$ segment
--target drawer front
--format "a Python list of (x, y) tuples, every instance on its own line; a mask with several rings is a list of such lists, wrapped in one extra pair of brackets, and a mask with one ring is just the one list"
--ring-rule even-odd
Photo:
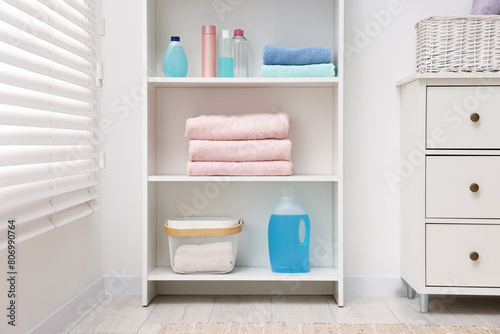
[(500, 148), (500, 93), (500, 87), (490, 86), (466, 87), (427, 87), (427, 148), (450, 149), (478, 149), (483, 148), (494, 149)]
[(426, 286), (489, 287), (500, 287), (500, 225), (460, 225), (426, 224)]
[(500, 218), (500, 157), (496, 156), (427, 156), (426, 161), (426, 218)]

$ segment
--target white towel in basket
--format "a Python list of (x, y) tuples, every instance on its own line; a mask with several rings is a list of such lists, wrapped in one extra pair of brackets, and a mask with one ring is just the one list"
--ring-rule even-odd
[(198, 245), (182, 245), (176, 250), (174, 258), (174, 267), (176, 271), (181, 272), (226, 272), (231, 271), (234, 265), (234, 259), (233, 246), (231, 241), (224, 241), (226, 242), (221, 242)]

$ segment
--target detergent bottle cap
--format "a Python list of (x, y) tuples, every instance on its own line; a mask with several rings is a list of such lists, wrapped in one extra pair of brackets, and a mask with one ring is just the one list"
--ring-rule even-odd
[(280, 198), (281, 201), (293, 202), (294, 200), (293, 188), (291, 186), (287, 186), (283, 188), (281, 197)]
[(272, 214), (283, 215), (304, 215), (308, 213), (304, 210), (301, 206), (295, 202), (293, 192), (293, 188), (288, 186), (282, 189), (282, 195), (278, 204), (274, 210)]

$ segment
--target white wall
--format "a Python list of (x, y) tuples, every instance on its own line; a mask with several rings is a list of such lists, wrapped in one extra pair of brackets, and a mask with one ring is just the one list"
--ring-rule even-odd
[[(397, 174), (399, 161), (399, 103), (395, 81), (415, 72), (415, 32), (414, 25), (421, 19), (431, 15), (461, 15), (469, 13), (472, 0), (346, 0), (345, 35), (346, 44), (344, 105), (345, 135), (344, 157), (345, 185), (345, 237), (345, 276), (399, 276), (399, 193), (398, 184), (392, 184), (386, 180), (386, 175), (392, 173)], [(381, 25), (373, 13), (390, 13), (387, 9), (392, 9), (393, 14), (384, 17)], [(362, 39), (360, 30), (367, 37)]]
[[(0, 286), (2, 307), (0, 327), (0, 333), (23, 334), (39, 323), (66, 302), (79, 293), (98, 278), (101, 272), (101, 250), (99, 212), (93, 215), (55, 229), (36, 237), (22, 242), (17, 245), (17, 262), (16, 307), (16, 327), (8, 326), (6, 317), (7, 297), (8, 289), (5, 272), (7, 255), (6, 251), (0, 251), (0, 257), (4, 271)], [(68, 321), (72, 322), (79, 318), (96, 300), (78, 306), (77, 311), (69, 316)], [(72, 324), (60, 324), (59, 328)]]
[(104, 123), (103, 130), (105, 134), (103, 148), (106, 153), (106, 168), (102, 173), (102, 215), (103, 225), (102, 245), (103, 275), (141, 275), (142, 241), (142, 218), (141, 214), (142, 188), (141, 180), (142, 156), (141, 144), (142, 136), (142, 113), (141, 106), (144, 90), (142, 83), (142, 51), (144, 47), (141, 43), (142, 25), (141, 19), (142, 1), (103, 0), (103, 16), (106, 21), (106, 31), (102, 40), (104, 71), (103, 114)]

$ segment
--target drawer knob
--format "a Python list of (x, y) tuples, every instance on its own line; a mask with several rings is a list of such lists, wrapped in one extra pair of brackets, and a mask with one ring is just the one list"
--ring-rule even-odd
[(470, 191), (475, 193), (476, 192), (479, 190), (479, 185), (476, 183), (474, 183), (470, 185)]
[(474, 252), (471, 252), (469, 256), (472, 261), (477, 261), (479, 258), (479, 254), (477, 252), (473, 251)]
[(480, 118), (479, 114), (477, 113), (472, 113), (470, 116), (470, 120), (473, 122), (478, 122)]

